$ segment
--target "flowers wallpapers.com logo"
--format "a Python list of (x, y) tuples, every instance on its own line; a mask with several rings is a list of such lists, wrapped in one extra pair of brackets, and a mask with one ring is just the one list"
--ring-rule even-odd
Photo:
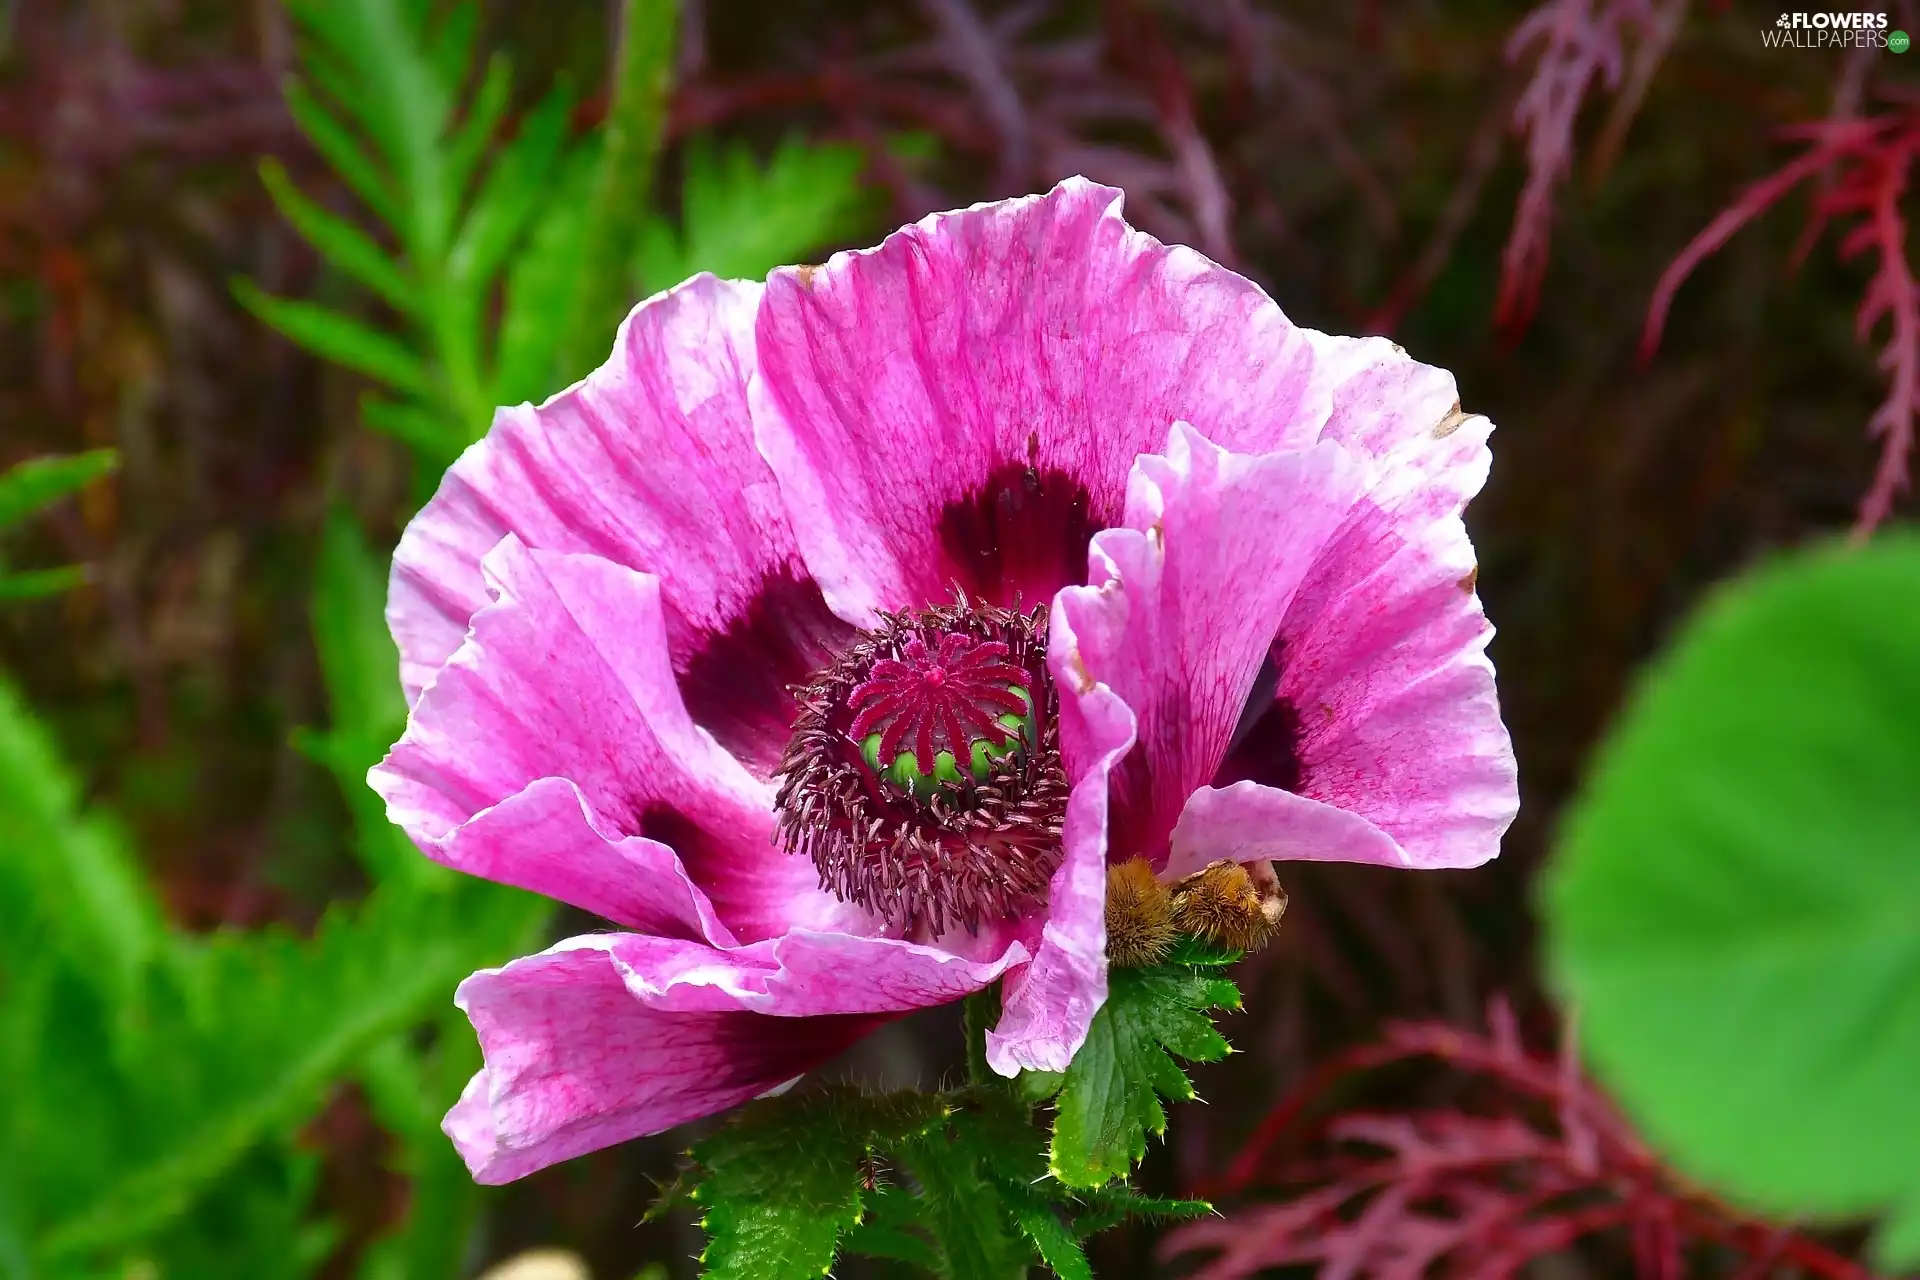
[(1911, 44), (1906, 32), (1890, 29), (1887, 13), (1857, 12), (1782, 12), (1773, 27), (1761, 30), (1762, 43), (1769, 48), (1792, 48), (1815, 49), (1864, 47), (1883, 48), (1895, 53), (1905, 53)]

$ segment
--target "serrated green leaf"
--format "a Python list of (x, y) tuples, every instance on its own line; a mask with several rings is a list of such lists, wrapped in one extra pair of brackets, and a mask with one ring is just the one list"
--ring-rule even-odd
[(95, 479), (112, 471), (117, 464), (117, 453), (110, 449), (100, 449), (79, 454), (29, 459), (0, 472), (0, 531), (13, 526), (60, 500), (77, 492)]
[(1072, 1060), (1056, 1102), (1049, 1168), (1068, 1187), (1094, 1187), (1126, 1176), (1146, 1152), (1146, 1137), (1163, 1133), (1167, 1119), (1160, 1099), (1183, 1101), (1194, 1097), (1191, 1083), (1170, 1054), (1201, 1062), (1220, 1060), (1230, 1051), (1227, 1042), (1214, 1027), (1207, 1011), (1216, 1007), (1238, 1008), (1238, 992), (1229, 981), (1204, 975), (1187, 965), (1163, 964), (1150, 967), (1110, 970), (1108, 999), (1094, 1019), (1085, 1043)]
[[(1920, 1201), (1920, 908), (1920, 537), (1901, 532), (1862, 547), (1832, 547), (1783, 559), (1720, 592), (1647, 677), (1600, 756), (1551, 866), (1545, 899), (1552, 973), (1580, 1020), (1581, 1040), (1604, 1081), (1677, 1168), (1741, 1201), (1778, 1214), (1853, 1214)], [(1920, 1232), (1895, 1227), (1894, 1241), (1915, 1241)]]
[(76, 564), (47, 569), (0, 575), (0, 602), (36, 599), (67, 592), (91, 581), (92, 571), (90, 565)]
[[(960, 1097), (945, 1129), (955, 1158), (970, 1161), (997, 1194), (1003, 1212), (1047, 1264), (1063, 1277), (1081, 1274), (1086, 1264), (1077, 1241), (1125, 1220), (1191, 1216), (1211, 1211), (1206, 1203), (1141, 1196), (1122, 1182), (1089, 1189), (1071, 1189), (1049, 1174), (1045, 1137), (1034, 1127), (1029, 1107), (998, 1086), (972, 1089)], [(1010, 1264), (1018, 1260), (1019, 1250), (1009, 1247), (1000, 1261)]]
[(1156, 1222), (1181, 1220), (1204, 1216), (1215, 1212), (1209, 1201), (1165, 1198), (1142, 1195), (1125, 1184), (1116, 1183), (1097, 1188), (1082, 1189), (1072, 1193), (1073, 1228), (1077, 1236), (1084, 1239), (1126, 1221)]
[(255, 316), (316, 355), (421, 399), (430, 397), (434, 389), (433, 379), (418, 357), (399, 341), (349, 316), (316, 303), (267, 295), (249, 280), (236, 278), (232, 286), (237, 299)]
[(900, 1262), (929, 1273), (939, 1273), (942, 1257), (931, 1242), (918, 1232), (918, 1207), (915, 1197), (905, 1189), (895, 1186), (881, 1186), (866, 1194), (866, 1216), (842, 1241), (842, 1251)]
[(1060, 1280), (1092, 1280), (1091, 1267), (1078, 1237), (1051, 1208), (1028, 1204), (1015, 1209), (1020, 1229), (1032, 1243), (1042, 1259)]
[(125, 1135), (117, 1175), (93, 1189), (92, 1199), (43, 1230), (35, 1245), (41, 1263), (62, 1265), (144, 1238), (186, 1212), (198, 1196), (266, 1136), (294, 1127), (361, 1054), (445, 1003), (457, 982), (478, 966), (503, 960), (501, 939), (546, 908), (536, 898), (474, 880), (435, 896), (379, 888), (365, 903), (331, 912), (312, 940), (298, 940), (276, 930), (179, 940), (166, 998), (148, 1001), (145, 1027), (127, 1049), (140, 1068), (134, 1112), (140, 1132)]
[(379, 1122), (398, 1141), (399, 1153), (394, 1165), (409, 1181), (406, 1214), (396, 1228), (370, 1247), (359, 1271), (359, 1280), (397, 1280), (462, 1275), (480, 1217), (482, 1191), (440, 1128), (442, 1112), (479, 1065), (479, 1051), (464, 1016), (450, 1008), (440, 1021), (433, 1045), (422, 1051), (411, 1036), (396, 1036), (382, 1042), (365, 1056), (357, 1076)]
[(1021, 1100), (1030, 1104), (1038, 1104), (1049, 1100), (1055, 1096), (1064, 1085), (1066, 1077), (1065, 1072), (1023, 1071), (1012, 1082), (1013, 1091)]
[(333, 265), (371, 289), (399, 311), (410, 314), (420, 301), (415, 287), (402, 270), (365, 232), (345, 219), (319, 206), (298, 190), (276, 159), (263, 160), (259, 169), (262, 180), (280, 213)]
[[(465, 85), (473, 63), (479, 24), (478, 6), (470, 4), (454, 4), (428, 39), (425, 50), (426, 58), (445, 99), (450, 101), (457, 97)], [(419, 10), (400, 12), (408, 25), (431, 13), (431, 5)]]
[(1045, 1135), (1034, 1126), (1031, 1109), (996, 1086), (967, 1090), (947, 1120), (947, 1131), (956, 1145), (965, 1149), (991, 1179), (1024, 1188), (1047, 1179)]
[(399, 680), (399, 654), (384, 617), (390, 556), (373, 550), (350, 511), (334, 506), (323, 524), (316, 566), (312, 611), (315, 641), (335, 727), (395, 738), (406, 723), (407, 705)]
[(947, 1108), (940, 1096), (910, 1093), (871, 1098), (850, 1090), (836, 1089), (763, 1100), (741, 1109), (722, 1130), (695, 1146), (691, 1154), (697, 1168), (690, 1198), (703, 1208), (702, 1224), (711, 1239), (701, 1258), (708, 1274), (727, 1280), (799, 1280), (824, 1275), (831, 1266), (839, 1240), (862, 1219), (870, 1159), (877, 1150), (902, 1143), (940, 1123)]
[[(524, 119), (511, 142), (501, 148), (486, 173), (450, 253), (447, 280), (453, 323), (476, 331), (503, 266), (526, 239), (538, 215), (555, 196), (554, 184), (567, 156), (566, 142), (573, 97), (563, 85), (549, 92)], [(470, 426), (470, 437), (485, 429), (485, 420)], [(496, 397), (490, 388), (482, 397), (490, 409)]]
[(472, 4), (457, 5), (443, 21), (438, 37), (427, 30), (423, 11), (395, 0), (296, 0), (288, 5), (306, 38), (302, 59), (307, 73), (359, 127), (391, 176), (395, 197), (392, 221), (411, 261), (438, 261), (445, 253), (458, 194), (447, 187), (441, 139), (448, 134), (454, 98), (430, 52), (438, 38), (443, 57), (458, 49), (461, 26), (473, 20)]
[(816, 251), (861, 232), (869, 212), (869, 200), (858, 180), (866, 159), (859, 147), (786, 140), (762, 166), (744, 144), (721, 148), (703, 137), (687, 147), (680, 231), (655, 218), (641, 235), (637, 268), (643, 293), (657, 292), (705, 270), (725, 278), (761, 279), (775, 267), (805, 260)]
[[(1203, 968), (1222, 968), (1238, 962), (1245, 953), (1195, 936), (1180, 935), (1166, 956), (1165, 963)], [(1238, 1008), (1237, 991), (1232, 1007)]]
[(499, 151), (477, 193), (450, 256), (450, 279), (477, 294), (489, 285), (530, 224), (532, 217), (553, 196), (550, 186), (556, 167), (564, 157), (568, 122), (574, 97), (563, 85), (552, 90), (527, 114), (514, 138)]
[(986, 1154), (960, 1132), (951, 1133), (943, 1126), (898, 1146), (893, 1153), (920, 1185), (919, 1220), (935, 1241), (940, 1259), (939, 1274), (951, 1280), (1024, 1275), (1030, 1254), (1009, 1215), (1006, 1197), (989, 1172)]

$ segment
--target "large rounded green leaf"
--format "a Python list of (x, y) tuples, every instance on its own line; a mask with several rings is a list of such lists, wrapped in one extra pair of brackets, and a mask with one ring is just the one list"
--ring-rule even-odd
[(1597, 1071), (1652, 1139), (1686, 1172), (1760, 1208), (1784, 1214), (1853, 1215), (1890, 1207), (1896, 1218), (1880, 1239), (1884, 1254), (1920, 1257), (1920, 539), (1904, 536), (1788, 558), (1722, 591), (1651, 673), (1616, 730), (1567, 826), (1545, 892), (1552, 966)]

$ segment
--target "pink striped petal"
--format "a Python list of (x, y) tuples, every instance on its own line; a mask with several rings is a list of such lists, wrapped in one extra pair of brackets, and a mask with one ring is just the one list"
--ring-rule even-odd
[(1255, 285), (1184, 247), (1162, 245), (1121, 220), (1119, 191), (1071, 178), (1047, 194), (930, 216), (867, 252), (838, 254), (824, 266), (783, 269), (770, 277), (757, 327), (761, 372), (752, 392), (759, 444), (779, 480), (802, 552), (836, 613), (866, 624), (878, 610), (949, 599), (956, 584), (978, 599), (1031, 604), (1083, 579), (1087, 538), (1122, 517), (1128, 473), (1137, 454), (1159, 450), (1172, 423), (1183, 418), (1229, 448), (1257, 451), (1313, 441), (1331, 407), (1308, 340)]
[(471, 616), (487, 603), (481, 560), (509, 532), (531, 549), (592, 554), (661, 579), (669, 648), (695, 718), (766, 777), (785, 743), (793, 706), (785, 687), (822, 664), (847, 631), (828, 611), (802, 565), (773, 479), (754, 447), (745, 389), (756, 367), (751, 327), (762, 286), (702, 276), (643, 303), (623, 323), (610, 360), (586, 379), (542, 404), (501, 409), (489, 433), (449, 470), (436, 496), (410, 524), (395, 555), (387, 617), (401, 651), (402, 680), (412, 700), (459, 647)]
[(1364, 488), (1365, 472), (1342, 445), (1328, 440), (1304, 450), (1252, 456), (1227, 452), (1185, 424), (1178, 424), (1164, 455), (1143, 455), (1135, 465), (1125, 528), (1104, 531), (1094, 539), (1092, 585), (1061, 591), (1055, 613), (1065, 619), (1059, 660), (1109, 686), (1139, 716), (1139, 746), (1116, 770), (1112, 842), (1117, 857), (1141, 855), (1163, 862), (1171, 832), (1187, 797), (1217, 773), (1274, 632), (1324, 544), (1336, 532)]
[[(1032, 963), (1010, 975), (1004, 987), (1002, 1017), (986, 1037), (986, 1058), (995, 1071), (1010, 1077), (1022, 1070), (1063, 1071), (1085, 1040), (1091, 1021), (1107, 997), (1107, 965), (1104, 909), (1108, 858), (1109, 778), (1114, 767), (1135, 743), (1135, 718), (1124, 702), (1103, 686), (1086, 685), (1061, 698), (1063, 757), (1073, 782), (1063, 832), (1065, 855), (1050, 884), (1046, 922)], [(1056, 682), (1086, 680), (1064, 656), (1072, 650), (1055, 629), (1048, 661)], [(1061, 612), (1056, 603), (1053, 626), (1060, 626)]]
[(1382, 337), (1355, 338), (1304, 330), (1313, 348), (1316, 381), (1331, 401), (1331, 410), (1321, 435), (1341, 442), (1355, 452), (1374, 459), (1379, 471), (1404, 465), (1422, 471), (1443, 462), (1444, 455), (1434, 449), (1432, 432), (1444, 423), (1461, 421), (1456, 383), (1452, 373), (1413, 360), (1404, 349)]
[(707, 905), (733, 936), (750, 941), (803, 925), (839, 927), (864, 925), (865, 917), (822, 892), (811, 864), (774, 847), (772, 792), (691, 721), (673, 677), (659, 580), (592, 555), (531, 551), (510, 535), (486, 557), (485, 572), (494, 601), (474, 616), (470, 635), (418, 698), (406, 734), (369, 778), (395, 820), (430, 855), (458, 868), (554, 897), (633, 927), (730, 942), (706, 920)]
[[(1258, 729), (1274, 728), (1292, 744), (1292, 772), (1285, 781), (1228, 763), (1241, 785), (1195, 796), (1174, 838), (1190, 862), (1217, 857), (1212, 841), (1235, 842), (1264, 827), (1271, 841), (1297, 848), (1325, 815), (1296, 803), (1299, 797), (1360, 817), (1379, 830), (1382, 839), (1353, 834), (1322, 847), (1345, 850), (1320, 856), (1421, 868), (1470, 867), (1493, 858), (1518, 806), (1517, 772), (1485, 650), (1492, 633), (1475, 590), (1475, 561), (1460, 513), (1488, 475), (1487, 420), (1446, 415), (1431, 427), (1395, 442), (1392, 465), (1329, 543), (1281, 621), (1273, 650), (1279, 675), (1274, 699)], [(1283, 784), (1299, 796), (1262, 794)]]
[(443, 1124), (478, 1182), (501, 1184), (565, 1159), (720, 1111), (771, 1090), (820, 1065), (893, 1015), (958, 999), (987, 985), (1028, 955), (1017, 943), (989, 961), (971, 961), (937, 949), (898, 941), (801, 932), (746, 948), (717, 949), (681, 941), (622, 934), (585, 936), (466, 980), (456, 998), (478, 1034), (485, 1062)]

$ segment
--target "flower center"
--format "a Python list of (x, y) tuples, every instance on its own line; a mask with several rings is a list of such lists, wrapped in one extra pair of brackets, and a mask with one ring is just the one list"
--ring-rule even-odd
[(797, 691), (800, 709), (785, 757), (777, 802), (783, 847), (812, 858), (827, 889), (906, 929), (938, 933), (1015, 915), (1042, 900), (1061, 857), (1061, 832), (1068, 787), (1058, 759), (1055, 697), (1045, 671), (1045, 611), (1023, 614), (964, 601), (956, 605), (888, 615)]

